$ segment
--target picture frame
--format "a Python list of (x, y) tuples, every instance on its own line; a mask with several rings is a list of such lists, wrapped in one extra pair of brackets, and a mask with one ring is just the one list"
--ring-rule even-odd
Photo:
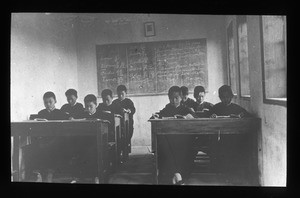
[(144, 25), (145, 37), (148, 37), (155, 36), (155, 23), (153, 22), (145, 22)]

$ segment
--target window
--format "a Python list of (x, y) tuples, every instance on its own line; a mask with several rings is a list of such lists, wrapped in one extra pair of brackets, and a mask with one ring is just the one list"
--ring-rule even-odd
[(240, 96), (243, 97), (250, 97), (250, 88), (249, 73), (248, 54), (247, 32), (247, 23), (246, 16), (237, 16), (237, 29), (238, 43), (239, 71), (239, 80)]
[(286, 105), (287, 96), (286, 95), (286, 74), (287, 70), (286, 59), (286, 16), (262, 16), (261, 19), (262, 51), (262, 55), (263, 87), (263, 95), (264, 103), (269, 103), (282, 105)]
[(227, 28), (227, 37), (228, 57), (228, 64), (229, 84), (231, 87), (234, 94), (235, 96), (237, 93), (236, 76), (236, 67), (235, 60), (234, 45), (233, 28), (232, 20)]

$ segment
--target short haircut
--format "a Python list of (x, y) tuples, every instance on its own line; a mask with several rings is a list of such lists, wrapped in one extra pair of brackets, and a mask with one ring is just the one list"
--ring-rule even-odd
[(56, 102), (56, 97), (54, 93), (50, 91), (46, 92), (43, 96), (43, 99), (50, 98), (52, 97), (52, 99), (53, 97)]
[(232, 96), (233, 96), (233, 93), (231, 87), (227, 85), (224, 85), (220, 87), (218, 91), (219, 95), (219, 97), (224, 95), (223, 94), (227, 92), (228, 93)]
[(109, 89), (104, 89), (101, 93), (101, 97), (103, 98), (109, 95), (109, 96), (114, 97), (112, 95), (112, 91)]
[(69, 96), (74, 95), (77, 99), (78, 95), (77, 97), (77, 91), (74, 89), (68, 89), (65, 93), (66, 96)]
[(196, 98), (198, 96), (200, 92), (204, 92), (205, 94), (205, 90), (203, 86), (196, 86), (194, 89), (194, 98)]
[(168, 92), (168, 96), (171, 97), (172, 94), (177, 92), (181, 94), (181, 90), (179, 86), (171, 86), (173, 87), (169, 88)]
[(126, 92), (124, 93), (127, 93), (127, 89), (125, 85), (119, 85), (117, 88), (117, 92), (124, 91)]
[(186, 94), (187, 96), (189, 91), (188, 88), (189, 87), (183, 86), (181, 87), (180, 88), (183, 96), (184, 95), (185, 96)]
[(96, 96), (92, 94), (89, 94), (85, 96), (84, 101), (85, 104), (91, 102), (95, 102), (93, 103), (97, 104), (97, 100)]

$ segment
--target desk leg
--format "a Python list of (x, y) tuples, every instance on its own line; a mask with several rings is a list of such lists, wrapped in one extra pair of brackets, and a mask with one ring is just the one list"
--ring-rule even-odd
[(102, 133), (102, 126), (99, 130), (98, 128), (97, 135), (97, 165), (97, 173), (99, 181), (99, 183), (103, 183), (104, 181), (104, 173), (103, 175), (104, 170), (103, 155), (103, 150)]
[(23, 181), (25, 178), (25, 169), (24, 158), (21, 141), (21, 137), (19, 136), (15, 136), (13, 137), (12, 148), (12, 159), (13, 177), (13, 181)]
[(159, 174), (158, 163), (158, 153), (157, 142), (157, 138), (155, 134), (154, 145), (154, 150), (155, 148), (154, 155), (154, 162), (155, 170), (154, 168), (155, 173), (154, 171), (155, 180), (155, 184), (159, 184), (158, 178)]

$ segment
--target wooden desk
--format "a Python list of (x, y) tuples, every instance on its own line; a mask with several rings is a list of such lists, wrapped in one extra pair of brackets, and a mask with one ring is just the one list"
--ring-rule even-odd
[(156, 182), (158, 185), (158, 176), (159, 172), (158, 167), (158, 157), (157, 139), (159, 136), (170, 135), (202, 135), (216, 135), (220, 138), (225, 135), (244, 135), (251, 140), (249, 144), (244, 145), (250, 147), (248, 150), (250, 155), (247, 162), (248, 166), (246, 168), (249, 174), (253, 176), (257, 171), (257, 131), (261, 123), (261, 118), (244, 118), (240, 119), (234, 118), (196, 118), (194, 119), (171, 119), (167, 120), (163, 119), (150, 119), (151, 125), (152, 149), (154, 153), (155, 157), (154, 164), (155, 162), (155, 172)]
[(105, 165), (105, 156), (107, 156), (108, 133), (108, 129), (109, 121), (103, 120), (84, 120), (80, 121), (66, 120), (57, 120), (55, 121), (31, 121), (15, 122), (11, 122), (11, 136), (13, 139), (13, 153), (12, 162), (13, 168), (17, 173), (14, 178), (14, 181), (23, 181), (25, 177), (25, 171), (23, 155), (22, 147), (27, 144), (30, 144), (30, 137), (61, 136), (93, 136), (96, 138), (97, 150), (97, 170), (100, 183), (106, 182), (106, 176), (107, 168)]
[(101, 118), (105, 120), (111, 121), (110, 122), (109, 132), (108, 139), (109, 147), (112, 149), (109, 158), (112, 163), (113, 171), (121, 162), (121, 156), (122, 136), (122, 129), (121, 131), (122, 125), (122, 121), (121, 121), (123, 117), (121, 115), (117, 114), (107, 113), (108, 114), (103, 114)]

